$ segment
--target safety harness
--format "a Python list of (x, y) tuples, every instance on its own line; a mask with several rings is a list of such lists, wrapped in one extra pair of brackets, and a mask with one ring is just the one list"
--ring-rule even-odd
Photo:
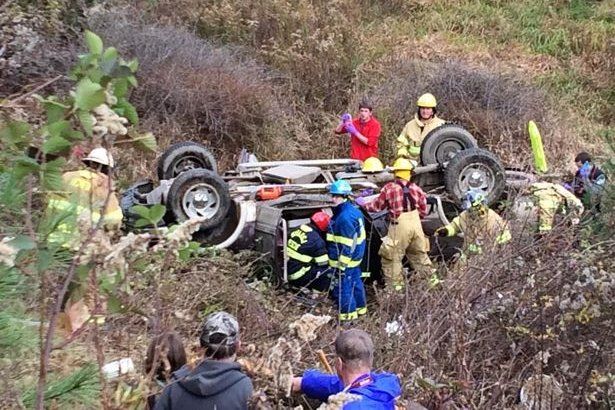
[[(396, 184), (402, 188), (403, 196), (403, 212), (408, 212), (416, 209), (416, 204), (413, 197), (410, 194), (409, 183), (405, 185), (402, 181), (398, 180), (395, 180)], [(410, 207), (407, 205), (410, 204)]]

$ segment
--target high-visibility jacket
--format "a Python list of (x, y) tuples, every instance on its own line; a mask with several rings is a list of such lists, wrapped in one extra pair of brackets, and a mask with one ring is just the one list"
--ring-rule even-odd
[(572, 193), (560, 185), (547, 182), (538, 182), (530, 185), (530, 191), (534, 200), (538, 207), (538, 216), (539, 222), (538, 230), (542, 232), (551, 230), (555, 214), (561, 210), (567, 213), (575, 213), (578, 217), (584, 212), (584, 207), (581, 201)]
[(511, 241), (511, 235), (507, 223), (493, 210), (486, 208), (486, 212), (471, 212), (466, 210), (452, 220), (449, 224), (445, 226), (448, 236), (452, 236), (460, 233), (464, 233), (464, 248), (468, 253), (479, 254), (483, 252), (483, 246), (493, 246), (493, 244), (503, 244)]
[(102, 226), (106, 229), (119, 229), (121, 225), (123, 216), (117, 197), (112, 190), (108, 176), (90, 169), (67, 172), (62, 175), (63, 185), (63, 191), (54, 193), (50, 196), (47, 208), (48, 217), (52, 218), (57, 223), (48, 237), (48, 242), (59, 244), (68, 248), (76, 248), (80, 241), (80, 233), (95, 226), (103, 216)]
[(348, 201), (346, 201), (333, 208), (333, 216), (330, 223), (327, 235), (327, 241), (329, 260), (329, 266), (343, 271), (347, 268), (352, 268), (359, 267), (365, 252), (366, 244), (366, 234), (363, 216), (361, 212), (352, 204)]
[(434, 129), (445, 124), (445, 121), (439, 118), (435, 115), (427, 121), (421, 121), (416, 113), (415, 117), (405, 125), (402, 131), (396, 141), (397, 153), (397, 157), (403, 157), (418, 161), (419, 159), (421, 145), (426, 135)]
[(288, 281), (295, 281), (304, 277), (316, 268), (328, 265), (328, 257), (326, 243), (317, 229), (311, 224), (304, 224), (291, 232), (287, 244), (286, 251), (289, 258), (287, 263), (288, 277)]

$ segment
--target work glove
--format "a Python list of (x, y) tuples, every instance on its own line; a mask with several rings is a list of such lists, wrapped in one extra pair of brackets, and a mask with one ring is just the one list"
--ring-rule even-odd
[(346, 132), (351, 133), (349, 134), (355, 135), (359, 133), (356, 128), (352, 122), (348, 122), (345, 126)]
[(371, 188), (367, 188), (362, 190), (361, 189), (359, 196), (362, 197), (367, 197), (373, 195), (374, 195), (374, 190)]
[(591, 165), (587, 160), (580, 169), (579, 171), (579, 175), (583, 178), (585, 179), (589, 177), (591, 170)]
[(341, 116), (341, 120), (344, 124), (348, 122), (352, 121), (352, 117), (351, 114), (347, 113), (345, 113)]
[(367, 201), (364, 197), (357, 197), (355, 200), (355, 202), (358, 206), (363, 207), (366, 205)]
[(443, 227), (439, 227), (435, 232), (436, 235), (440, 237), (447, 237), (448, 235), (448, 231)]
[(565, 189), (569, 191), (573, 192), (573, 188), (571, 184), (569, 183), (564, 183), (562, 184)]

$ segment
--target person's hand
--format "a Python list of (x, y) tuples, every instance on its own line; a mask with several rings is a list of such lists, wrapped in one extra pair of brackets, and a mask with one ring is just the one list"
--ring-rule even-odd
[(366, 188), (366, 189), (361, 190), (359, 196), (362, 197), (366, 197), (374, 195), (374, 189), (370, 188)]
[(358, 132), (356, 128), (352, 122), (348, 122), (345, 126), (346, 132), (350, 133), (350, 134), (354, 135), (358, 134)]
[(301, 391), (301, 387), (302, 377), (293, 377), (292, 380), (291, 391), (296, 393)]
[(363, 207), (366, 205), (367, 201), (364, 197), (357, 197), (355, 200), (355, 202), (358, 206)]
[(591, 165), (587, 160), (580, 169), (579, 172), (579, 176), (580, 174), (581, 178), (588, 178), (590, 174), (591, 170)]
[(572, 192), (573, 190), (573, 188), (571, 184), (569, 183), (564, 183), (562, 184), (565, 189)]
[(345, 123), (350, 122), (352, 121), (352, 117), (351, 114), (347, 113), (345, 113), (341, 116), (341, 120), (345, 125)]

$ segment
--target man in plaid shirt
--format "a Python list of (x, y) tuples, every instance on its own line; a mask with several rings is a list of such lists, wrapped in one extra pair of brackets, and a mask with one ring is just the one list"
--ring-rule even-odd
[(362, 198), (357, 198), (357, 203), (369, 212), (377, 212), (385, 209), (389, 210), (390, 222), (387, 236), (382, 239), (382, 243), (379, 253), (381, 257), (383, 273), (387, 281), (398, 291), (404, 289), (405, 281), (403, 276), (402, 263), (404, 254), (416, 272), (429, 274), (432, 270), (432, 264), (427, 254), (429, 247), (429, 243), (423, 231), (420, 218), (427, 215), (426, 194), (415, 184), (410, 182), (412, 165), (408, 159), (400, 158), (395, 163), (393, 167), (396, 180), (388, 183), (383, 187), (379, 196), (371, 202), (367, 202)]

